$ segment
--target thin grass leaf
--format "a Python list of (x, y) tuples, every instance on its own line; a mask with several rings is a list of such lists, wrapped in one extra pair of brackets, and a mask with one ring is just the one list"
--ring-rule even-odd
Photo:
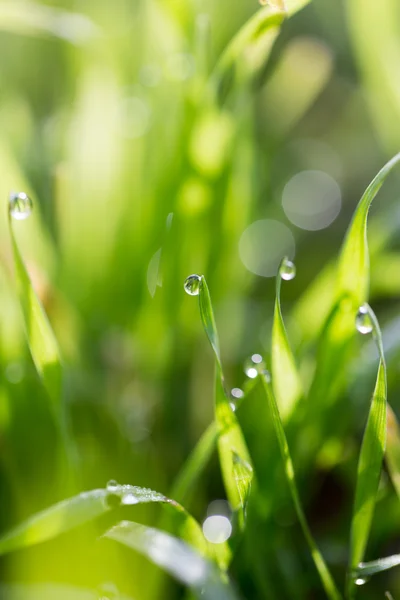
[[(57, 600), (98, 600), (98, 594), (90, 590), (75, 587), (67, 585), (37, 583), (32, 583), (28, 584), (9, 584), (0, 586), (0, 598), (10, 600), (53, 600), (57, 597)], [(127, 596), (122, 596), (120, 600), (129, 600)]]
[(296, 405), (303, 395), (302, 385), (288, 338), (281, 311), (281, 301), (280, 296), (282, 280), (281, 271), (287, 262), (287, 259), (283, 259), (276, 278), (276, 295), (271, 346), (271, 368), (274, 393), (277, 401), (281, 417), (284, 422), (289, 419), (294, 410)]
[(76, 496), (60, 502), (34, 515), (10, 531), (0, 536), (0, 555), (31, 546), (53, 539), (64, 533), (95, 519), (111, 510), (124, 506), (129, 506), (146, 503), (159, 503), (173, 515), (172, 520), (174, 531), (204, 555), (208, 553), (208, 546), (199, 524), (181, 505), (161, 494), (152, 490), (129, 485), (116, 485), (111, 489), (98, 489), (82, 493)]
[(269, 377), (261, 375), (263, 386), (270, 410), (273, 423), (278, 442), (284, 465), (284, 469), (290, 492), (297, 515), (316, 567), (327, 596), (331, 600), (339, 600), (341, 596), (336, 586), (324, 559), (315, 541), (308, 525), (304, 511), (301, 503), (295, 478), (295, 471), (281, 417), (271, 384)]
[(397, 494), (400, 500), (400, 428), (395, 415), (389, 404), (387, 406), (387, 436), (386, 459), (387, 465), (391, 479)]
[(213, 421), (205, 431), (187, 459), (180, 472), (172, 488), (171, 497), (182, 503), (184, 502), (193, 488), (196, 482), (203, 472), (213, 453), (217, 446), (218, 434), (217, 424)]
[(238, 511), (238, 526), (243, 527), (245, 519), (245, 508), (248, 492), (243, 493), (243, 471), (242, 464), (248, 465), (246, 486), (250, 488), (253, 476), (253, 468), (249, 453), (238, 421), (225, 390), (218, 336), (208, 287), (205, 279), (202, 275), (200, 283), (199, 302), (201, 318), (206, 333), (214, 352), (217, 367), (216, 372), (215, 403), (215, 416), (218, 429), (218, 447), (222, 474), (228, 499), (234, 511)]
[(23, 314), (26, 334), (33, 361), (47, 391), (56, 412), (60, 410), (62, 390), (62, 368), (59, 347), (46, 314), (41, 303), (34, 290), (20, 253), (14, 233), (12, 219), (9, 214), (9, 224), (15, 268), (15, 274), (18, 294)]
[(355, 584), (352, 574), (358, 567), (364, 556), (372, 521), (380, 478), (386, 443), (387, 411), (387, 394), (386, 367), (379, 324), (371, 308), (365, 304), (366, 314), (369, 316), (380, 357), (378, 372), (359, 458), (355, 498), (351, 528), (351, 541), (348, 586), (349, 597), (353, 597)]
[(235, 85), (256, 76), (265, 64), (274, 42), (280, 31), (280, 27), (285, 19), (305, 6), (310, 0), (290, 0), (285, 7), (273, 3), (260, 9), (245, 23), (231, 41), (223, 53), (216, 67), (211, 80), (211, 86), (218, 103), (222, 105)]
[(148, 527), (132, 522), (124, 521), (107, 532), (104, 537), (118, 542), (136, 551), (145, 556), (152, 562), (167, 572), (183, 584), (191, 588), (197, 598), (209, 600), (233, 600), (237, 597), (232, 587), (227, 580), (216, 568), (212, 563), (206, 560), (188, 545), (182, 541), (160, 530)]
[(400, 554), (387, 557), (364, 563), (359, 563), (358, 568), (353, 571), (353, 578), (366, 578), (376, 574), (390, 569), (400, 565)]

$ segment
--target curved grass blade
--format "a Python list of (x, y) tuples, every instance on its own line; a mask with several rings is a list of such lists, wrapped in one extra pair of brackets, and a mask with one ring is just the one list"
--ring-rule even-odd
[(389, 404), (387, 406), (387, 436), (386, 459), (387, 466), (390, 474), (391, 479), (397, 494), (400, 500), (400, 428), (395, 415)]
[[(253, 469), (249, 453), (239, 423), (228, 398), (224, 387), (224, 382), (217, 329), (213, 312), (209, 290), (204, 275), (200, 279), (199, 298), (199, 303), (202, 322), (206, 333), (214, 352), (216, 363), (215, 416), (218, 429), (218, 447), (222, 474), (228, 498), (233, 510), (238, 512), (238, 522), (240, 527), (244, 527), (246, 503), (253, 478)], [(243, 465), (246, 465), (246, 477), (244, 473)]]
[(193, 488), (197, 479), (200, 477), (210, 459), (213, 452), (217, 445), (218, 435), (218, 427), (214, 420), (205, 431), (187, 459), (176, 480), (172, 488), (171, 496), (181, 503), (185, 502), (186, 499)]
[(314, 562), (327, 596), (331, 600), (340, 600), (341, 596), (336, 586), (323, 557), (312, 535), (301, 503), (295, 478), (295, 471), (281, 417), (271, 384), (270, 379), (268, 375), (261, 375), (262, 383), (271, 413), (273, 423), (278, 442), (284, 465), (284, 469), (290, 492), (296, 512), (299, 521), (311, 553)]
[(376, 384), (373, 394), (366, 427), (364, 434), (359, 458), (355, 498), (351, 529), (351, 538), (348, 586), (349, 598), (353, 596), (355, 583), (352, 573), (356, 570), (363, 559), (370, 531), (380, 478), (386, 443), (387, 411), (387, 394), (386, 367), (379, 324), (373, 311), (368, 305), (364, 305), (364, 314), (368, 315), (372, 327), (372, 331), (378, 348), (380, 358)]
[[(98, 600), (98, 593), (88, 590), (67, 585), (34, 583), (27, 584), (10, 584), (0, 585), (0, 597), (9, 600), (54, 600), (55, 597), (58, 600)], [(129, 600), (126, 596), (122, 596), (121, 600)]]
[(15, 268), (15, 273), (18, 295), (23, 314), (26, 334), (33, 361), (47, 391), (54, 409), (58, 412), (61, 406), (62, 384), (62, 368), (59, 347), (43, 307), (34, 290), (19, 250), (14, 233), (11, 215), (9, 213), (9, 224)]
[(237, 597), (224, 575), (217, 570), (215, 566), (204, 558), (183, 541), (163, 531), (127, 521), (123, 522), (109, 530), (104, 537), (118, 542), (136, 551), (145, 556), (152, 562), (163, 569), (183, 584), (191, 588), (197, 598), (209, 600), (233, 600)]
[(145, 503), (160, 503), (173, 513), (172, 523), (175, 531), (184, 539), (191, 544), (200, 552), (206, 556), (208, 547), (200, 526), (194, 518), (189, 514), (176, 502), (159, 493), (149, 489), (126, 485), (115, 485), (111, 489), (98, 489), (86, 492), (58, 503), (34, 515), (13, 529), (0, 537), (0, 555), (50, 540), (64, 533), (95, 519), (111, 510), (124, 506), (130, 506)]
[(235, 84), (254, 77), (258, 74), (265, 63), (275, 40), (279, 33), (280, 27), (284, 20), (305, 6), (310, 0), (290, 0), (285, 7), (271, 4), (260, 9), (244, 24), (228, 45), (218, 62), (211, 80), (212, 91), (218, 103), (222, 106)]
[(395, 567), (400, 565), (400, 554), (398, 554), (383, 558), (377, 560), (359, 564), (357, 569), (353, 570), (353, 578), (359, 578), (364, 579), (371, 576), (381, 572)]
[(301, 381), (287, 335), (281, 310), (281, 301), (280, 297), (282, 278), (281, 271), (289, 261), (284, 257), (279, 268), (276, 280), (276, 295), (272, 333), (271, 350), (271, 366), (273, 387), (275, 396), (283, 422), (289, 419), (297, 403), (303, 394)]

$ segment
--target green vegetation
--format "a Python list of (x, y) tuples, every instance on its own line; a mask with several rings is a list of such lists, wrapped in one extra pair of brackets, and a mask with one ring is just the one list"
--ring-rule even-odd
[(2, 45), (0, 125), (0, 195), (4, 202), (0, 226), (0, 596), (6, 600), (147, 600), (185, 598), (219, 600), (400, 598), (400, 437), (398, 395), (400, 265), (398, 193), (400, 186), (400, 101), (396, 84), (400, 50), (397, 2), (274, 0), (258, 3), (248, 0), (123, 0), (15, 2), (0, 1), (0, 41)]

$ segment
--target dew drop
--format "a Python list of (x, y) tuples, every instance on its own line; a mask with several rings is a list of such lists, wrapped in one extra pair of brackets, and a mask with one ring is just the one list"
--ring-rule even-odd
[(17, 220), (23, 220), (27, 218), (31, 213), (33, 208), (33, 204), (31, 199), (26, 193), (22, 192), (11, 192), (9, 198), (9, 210), (12, 217)]
[(355, 580), (355, 584), (359, 586), (364, 585), (366, 582), (367, 584), (367, 579), (363, 578), (358, 578)]
[(282, 261), (279, 268), (279, 274), (281, 278), (287, 281), (294, 279), (296, 275), (296, 267), (294, 263), (286, 257), (282, 259)]
[(244, 370), (245, 374), (251, 379), (255, 379), (259, 373), (264, 367), (263, 358), (260, 354), (253, 354), (250, 358), (245, 361)]
[(231, 390), (231, 394), (232, 398), (236, 399), (236, 400), (240, 399), (244, 397), (244, 393), (242, 389), (238, 388), (234, 388)]
[(121, 503), (124, 505), (133, 505), (139, 503), (139, 501), (135, 495), (134, 493), (130, 492), (126, 493), (122, 496), (122, 498)]
[(184, 288), (187, 294), (194, 296), (199, 294), (200, 288), (201, 278), (198, 274), (194, 274), (187, 277), (184, 284)]
[(108, 492), (114, 493), (118, 490), (119, 486), (118, 482), (115, 480), (109, 480), (107, 483), (106, 487)]
[(358, 332), (364, 335), (373, 332), (373, 323), (369, 312), (368, 305), (365, 304), (360, 307), (356, 316), (356, 328)]

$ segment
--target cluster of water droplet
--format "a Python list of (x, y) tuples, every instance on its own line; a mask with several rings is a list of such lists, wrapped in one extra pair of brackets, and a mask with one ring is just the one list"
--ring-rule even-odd
[(184, 288), (187, 294), (191, 295), (192, 296), (198, 295), (200, 291), (201, 278), (202, 277), (196, 274), (191, 274), (193, 275), (188, 276), (185, 281), (184, 284)]
[(127, 506), (137, 504), (143, 502), (166, 502), (169, 500), (163, 495), (150, 489), (127, 485), (120, 485), (116, 480), (111, 480), (107, 483), (106, 488), (107, 493), (105, 499), (106, 503), (109, 508), (116, 508), (119, 506)]
[(31, 213), (33, 208), (33, 204), (31, 199), (26, 193), (22, 192), (11, 192), (9, 196), (9, 210), (12, 217), (17, 220), (23, 220), (27, 218)]

